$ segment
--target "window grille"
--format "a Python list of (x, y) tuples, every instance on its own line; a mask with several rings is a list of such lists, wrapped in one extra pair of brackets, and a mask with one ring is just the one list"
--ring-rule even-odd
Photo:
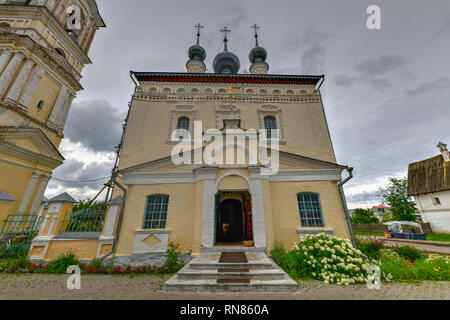
[(276, 133), (274, 131), (273, 135), (271, 130), (275, 130), (277, 129), (275, 117), (271, 116), (267, 116), (265, 117), (264, 118), (264, 126), (267, 131), (267, 138), (269, 138), (276, 137)]
[(143, 225), (143, 229), (165, 229), (166, 225), (166, 221), (168, 208), (169, 195), (156, 194), (155, 195), (151, 195), (147, 197), (147, 202), (145, 210), (144, 220)]
[(319, 195), (314, 193), (298, 193), (297, 197), (300, 217), (301, 223), (303, 227), (323, 227), (324, 225), (323, 216), (319, 198)]

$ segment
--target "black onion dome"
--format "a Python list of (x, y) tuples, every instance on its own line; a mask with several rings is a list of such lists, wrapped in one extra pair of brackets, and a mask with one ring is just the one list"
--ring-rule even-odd
[(215, 73), (221, 73), (236, 74), (239, 72), (240, 66), (240, 61), (238, 57), (233, 53), (228, 51), (223, 51), (216, 55), (216, 56), (213, 62), (213, 66)]
[(264, 48), (257, 46), (250, 51), (249, 58), (252, 63), (259, 62), (263, 62), (266, 60), (267, 56), (267, 52)]
[(191, 59), (203, 61), (206, 59), (206, 53), (205, 49), (201, 46), (197, 44), (190, 47), (188, 53), (189, 59)]

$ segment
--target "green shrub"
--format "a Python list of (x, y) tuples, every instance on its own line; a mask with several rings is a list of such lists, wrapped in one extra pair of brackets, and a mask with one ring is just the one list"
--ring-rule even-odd
[(383, 242), (380, 240), (372, 240), (368, 241), (359, 239), (356, 240), (356, 245), (359, 250), (366, 255), (371, 258), (377, 260), (379, 260), (381, 256), (381, 250), (383, 247)]
[(65, 254), (61, 254), (58, 258), (48, 264), (47, 269), (49, 273), (66, 273), (67, 268), (72, 265), (80, 265), (80, 263), (77, 258), (75, 254), (71, 252)]
[(271, 256), (273, 260), (278, 266), (282, 267), (286, 261), (288, 257), (288, 254), (286, 250), (281, 244), (277, 243), (275, 243), (273, 248), (270, 253)]
[(407, 260), (411, 260), (411, 261), (415, 262), (424, 258), (424, 256), (419, 250), (414, 247), (410, 246), (402, 246), (396, 248), (396, 252), (397, 252), (399, 256)]
[(181, 258), (181, 252), (179, 249), (179, 245), (171, 242), (168, 246), (167, 259), (164, 265), (163, 264), (163, 269), (165, 269), (169, 271), (167, 272), (173, 273), (177, 272), (179, 270), (184, 266), (184, 262)]
[(357, 224), (363, 224), (380, 223), (379, 219), (375, 216), (372, 210), (368, 209), (357, 208), (354, 211), (352, 219), (351, 218), (352, 223)]
[(293, 250), (289, 251), (288, 256), (284, 263), (283, 267), (288, 274), (297, 279), (300, 278), (311, 277), (319, 280), (323, 280), (326, 283), (334, 283), (342, 285), (365, 282), (367, 275), (367, 271), (369, 264), (364, 261), (361, 256), (361, 251), (353, 248), (349, 240), (335, 237), (330, 239), (327, 234), (321, 233), (315, 236), (309, 235), (297, 245), (296, 243)]

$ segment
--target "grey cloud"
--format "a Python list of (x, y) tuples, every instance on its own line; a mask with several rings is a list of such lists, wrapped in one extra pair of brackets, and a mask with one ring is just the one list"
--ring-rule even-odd
[(121, 124), (124, 122), (125, 115), (118, 110), (112, 107), (109, 102), (102, 100), (92, 100), (76, 102), (72, 105), (65, 130), (65, 137), (72, 142), (79, 142), (96, 152), (103, 152), (101, 151), (113, 152), (115, 147), (120, 141), (122, 130)]
[(312, 23), (304, 32), (300, 44), (306, 48), (301, 56), (302, 69), (301, 72), (305, 74), (321, 74), (325, 73), (325, 66), (326, 50), (324, 44), (325, 41), (333, 36), (331, 33), (327, 33), (319, 31), (316, 28)]
[(427, 42), (429, 43), (429, 42), (433, 41), (438, 38), (444, 35), (450, 36), (450, 14), (449, 14), (443, 25), (435, 32), (430, 36)]
[(360, 63), (356, 63), (356, 69), (361, 73), (366, 76), (377, 76), (385, 74), (390, 72), (406, 64), (406, 59), (398, 55), (392, 54), (388, 55), (381, 55), (375, 58), (370, 58)]
[(342, 74), (337, 74), (334, 78), (334, 84), (337, 86), (352, 86), (357, 80), (357, 78), (356, 77), (352, 77)]
[(384, 90), (392, 86), (392, 83), (387, 79), (383, 78), (380, 78), (376, 79), (372, 79), (369, 81), (372, 87), (379, 90)]
[[(63, 180), (70, 181), (87, 181), (98, 178), (109, 177), (113, 166), (113, 162), (96, 162), (87, 164), (77, 159), (68, 159), (59, 167), (53, 172), (53, 177)], [(90, 182), (65, 182), (53, 179), (50, 181), (50, 187), (61, 186), (68, 188), (81, 188), (100, 189), (108, 180), (108, 178), (102, 180)]]
[(421, 84), (417, 87), (413, 89), (407, 90), (407, 94), (409, 95), (416, 96), (434, 90), (442, 90), (450, 88), (450, 78), (445, 77), (441, 77), (433, 81), (427, 82), (425, 82)]
[(366, 202), (370, 202), (377, 201), (379, 200), (378, 195), (378, 191), (373, 191), (375, 192), (364, 192), (351, 195), (346, 195), (347, 200), (349, 203)]

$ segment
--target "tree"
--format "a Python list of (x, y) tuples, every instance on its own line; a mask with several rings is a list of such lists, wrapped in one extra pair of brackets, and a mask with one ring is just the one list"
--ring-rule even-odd
[(372, 210), (368, 209), (357, 208), (354, 211), (352, 219), (352, 223), (357, 224), (365, 224), (378, 223), (379, 219), (375, 216)]
[(80, 210), (91, 209), (95, 209), (99, 208), (104, 207), (105, 203), (104, 201), (95, 201), (91, 203), (89, 202), (91, 201), (90, 199), (83, 200), (81, 200), (73, 206), (73, 207), (72, 211), (75, 212)]
[(394, 220), (403, 221), (416, 221), (415, 212), (415, 202), (407, 195), (408, 183), (407, 178), (398, 179), (394, 178), (389, 178), (389, 182), (387, 186), (383, 188), (380, 188), (378, 196), (383, 204), (386, 204), (392, 207), (392, 213)]

